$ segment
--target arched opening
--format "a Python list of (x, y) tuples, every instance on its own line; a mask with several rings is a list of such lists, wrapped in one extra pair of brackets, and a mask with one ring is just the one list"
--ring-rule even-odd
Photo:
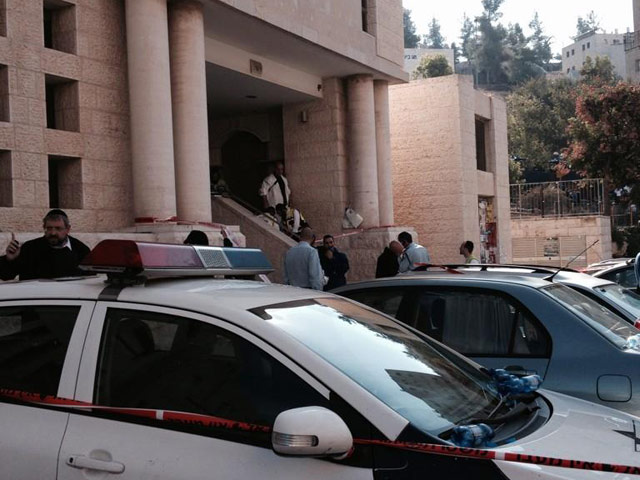
[(258, 209), (262, 209), (262, 202), (258, 195), (258, 191), (263, 178), (266, 174), (267, 144), (262, 142), (253, 134), (246, 132), (236, 132), (224, 143), (221, 149), (222, 170), (224, 178), (228, 185), (230, 193), (234, 196)]

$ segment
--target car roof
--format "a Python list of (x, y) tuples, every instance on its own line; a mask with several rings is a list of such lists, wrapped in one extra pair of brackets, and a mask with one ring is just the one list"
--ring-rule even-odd
[[(213, 305), (231, 310), (246, 310), (270, 304), (313, 298), (330, 295), (318, 291), (248, 280), (214, 279), (208, 277), (151, 279), (140, 285), (124, 286), (117, 294), (117, 300), (121, 301), (162, 305), (191, 310), (209, 310)], [(102, 296), (108, 286), (104, 275), (66, 279), (17, 281), (0, 283), (0, 301), (31, 299), (84, 300), (115, 300), (114, 293), (110, 293), (109, 298)]]

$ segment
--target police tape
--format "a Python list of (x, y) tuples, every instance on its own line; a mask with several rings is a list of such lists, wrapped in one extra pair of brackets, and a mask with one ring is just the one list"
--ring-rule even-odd
[[(633, 475), (640, 475), (640, 466), (634, 466), (557, 458), (498, 450), (458, 447), (446, 445), (378, 440), (354, 439), (354, 444), (365, 446), (378, 446), (423, 453), (486, 460), (490, 460), (601, 472), (619, 473)], [(259, 433), (271, 433), (271, 427), (231, 420), (213, 416), (165, 410), (104, 406), (96, 405), (91, 403), (54, 396), (8, 389), (0, 389), (0, 396), (28, 403), (51, 407), (78, 409), (90, 409), (163, 421), (199, 426)]]

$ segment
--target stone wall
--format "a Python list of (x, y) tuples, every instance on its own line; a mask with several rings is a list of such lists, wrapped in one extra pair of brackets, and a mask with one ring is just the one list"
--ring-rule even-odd
[[(439, 263), (460, 262), (459, 247), (463, 240), (471, 240), (478, 246), (480, 239), (478, 212), (479, 196), (491, 198), (497, 218), (498, 230), (498, 261), (505, 262), (510, 260), (510, 245), (508, 167), (505, 102), (500, 99), (475, 90), (470, 77), (451, 75), (442, 77), (420, 80), (390, 88), (391, 134), (395, 220), (397, 224), (412, 225), (431, 254), (432, 260)], [(486, 126), (487, 171), (478, 171), (476, 158), (475, 125), (476, 118), (484, 118)]]
[[(607, 259), (612, 257), (611, 223), (610, 217), (602, 216), (589, 216), (585, 217), (536, 218), (511, 219), (512, 238), (514, 243), (523, 239), (535, 239), (562, 238), (567, 241), (584, 237), (584, 242), (580, 239), (580, 244), (584, 244), (584, 249), (597, 240), (598, 242), (586, 252), (585, 260), (575, 262), (574, 268)], [(540, 263), (544, 263), (545, 259), (544, 255), (539, 255)], [(518, 258), (513, 258), (516, 263)]]
[[(90, 2), (67, 0), (59, 5), (64, 8), (52, 11), (55, 34), (52, 48), (44, 48), (43, 0), (6, 0), (7, 37), (0, 37), (0, 64), (5, 65), (7, 75), (6, 96), (9, 104), (8, 115), (0, 124), (0, 183), (5, 191), (0, 206), (0, 228), (4, 230), (39, 231), (42, 218), (49, 208), (49, 162), (56, 162), (59, 178), (60, 207), (66, 210), (75, 229), (90, 232), (110, 230), (129, 225), (132, 221), (130, 210), (132, 195), (129, 137), (129, 121), (126, 65), (124, 6), (122, 0), (102, 0)], [(47, 128), (47, 91), (56, 90), (55, 97), (55, 122), (58, 129)]]

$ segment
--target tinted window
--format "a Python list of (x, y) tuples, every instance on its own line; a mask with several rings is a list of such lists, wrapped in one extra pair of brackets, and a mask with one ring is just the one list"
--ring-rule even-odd
[(442, 291), (434, 290), (421, 293), (415, 319), (407, 319), (408, 323), (465, 355), (506, 356), (510, 355), (525, 356), (547, 356), (549, 349), (548, 334), (530, 313), (513, 300), (504, 296), (493, 293), (469, 290), (461, 291)]
[(619, 284), (626, 288), (634, 288), (637, 286), (636, 281), (633, 265), (629, 266), (630, 267), (622, 268), (599, 276), (601, 277)]
[(34, 306), (32, 307), (16, 307), (0, 308), (0, 388), (12, 389), (49, 395), (56, 395), (65, 357), (69, 342), (80, 307), (54, 306)]
[(218, 327), (192, 319), (146, 312), (110, 309), (107, 314), (97, 382), (97, 402), (105, 405), (180, 411), (221, 417), (227, 419), (269, 425), (281, 411), (302, 406), (323, 405), (327, 402), (322, 396), (289, 370), (253, 344), (232, 333)]
[(364, 290), (353, 292), (348, 291), (340, 294), (371, 307), (390, 316), (397, 317), (401, 306), (405, 290), (390, 288), (376, 288), (374, 289)]

